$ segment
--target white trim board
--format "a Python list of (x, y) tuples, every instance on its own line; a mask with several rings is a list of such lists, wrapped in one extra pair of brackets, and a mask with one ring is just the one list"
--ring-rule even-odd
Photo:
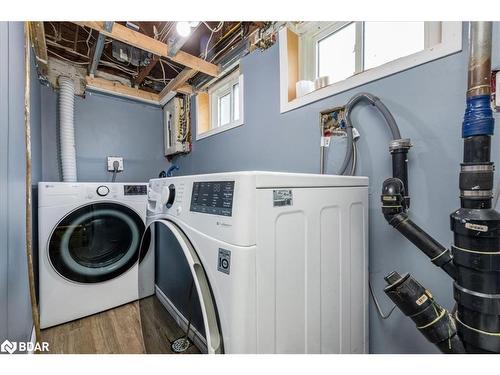
[(288, 102), (288, 63), (287, 40), (287, 28), (285, 27), (279, 31), (279, 54), (280, 76), (280, 112), (284, 113), (362, 85), (409, 69), (423, 64), (458, 52), (462, 50), (462, 22), (443, 22), (441, 38), (442, 42), (434, 46), (407, 56), (392, 61), (377, 67), (361, 72), (342, 81), (336, 82), (327, 86)]
[[(170, 300), (163, 292), (158, 285), (155, 285), (155, 292), (156, 296), (168, 312), (174, 319), (181, 329), (185, 332), (187, 329), (188, 323), (188, 319), (186, 319)], [(190, 331), (188, 337), (194, 344), (203, 354), (208, 352), (207, 348), (206, 341), (203, 335), (191, 324)]]
[[(35, 326), (33, 325), (31, 334), (30, 341), (32, 345), (33, 348), (35, 348), (36, 340), (36, 335)], [(34, 350), (30, 350), (26, 353), (29, 354), (34, 354)]]

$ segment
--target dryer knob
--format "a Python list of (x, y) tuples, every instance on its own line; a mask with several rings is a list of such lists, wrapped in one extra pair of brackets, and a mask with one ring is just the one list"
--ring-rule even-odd
[(106, 196), (108, 195), (110, 190), (109, 189), (107, 186), (101, 185), (96, 190), (97, 194), (102, 197)]

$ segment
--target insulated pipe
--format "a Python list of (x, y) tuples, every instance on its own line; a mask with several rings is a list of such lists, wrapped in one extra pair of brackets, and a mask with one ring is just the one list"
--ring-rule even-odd
[(74, 83), (72, 79), (68, 77), (60, 76), (58, 80), (60, 89), (59, 96), (60, 137), (60, 153), (62, 169), (63, 182), (77, 182), (76, 152), (74, 126)]

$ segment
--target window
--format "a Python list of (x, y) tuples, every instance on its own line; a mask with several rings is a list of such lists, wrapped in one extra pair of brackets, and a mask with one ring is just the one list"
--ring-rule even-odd
[(425, 46), (425, 36), (426, 30), (424, 22), (364, 22), (364, 45), (363, 52), (364, 62), (363, 66), (364, 70), (373, 68), (405, 56), (424, 50)]
[(199, 139), (230, 129), (243, 124), (243, 98), (242, 93), (243, 77), (237, 69), (236, 71), (210, 85), (206, 93), (201, 93), (197, 95), (197, 109), (198, 113), (197, 120), (197, 139)]
[(345, 79), (355, 74), (355, 66), (356, 56), (355, 52), (356, 36), (356, 31), (355, 24), (351, 23), (337, 31), (317, 41), (316, 47), (317, 51), (316, 77), (327, 76), (334, 82)]
[[(299, 24), (292, 25), (293, 29), (283, 28), (280, 33), (281, 112), (284, 112), (323, 98), (390, 75), (461, 50), (462, 22), (304, 22)], [(298, 80), (313, 80), (324, 76), (329, 76), (329, 85), (298, 98), (296, 96), (295, 85)]]

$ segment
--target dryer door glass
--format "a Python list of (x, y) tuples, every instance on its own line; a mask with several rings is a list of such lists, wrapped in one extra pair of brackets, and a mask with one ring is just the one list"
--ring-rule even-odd
[(106, 281), (121, 275), (132, 267), (138, 260), (141, 237), (145, 229), (143, 221), (135, 211), (123, 205), (112, 203), (96, 203), (81, 207), (70, 213), (58, 223), (51, 236), (49, 244), (49, 254), (50, 262), (59, 274), (72, 281), (84, 283), (94, 283)]
[[(177, 338), (188, 336), (202, 352), (213, 353), (223, 353), (222, 336), (220, 332), (218, 313), (209, 280), (202, 263), (196, 251), (191, 242), (182, 230), (172, 221), (160, 219), (151, 222), (147, 228), (145, 234), (152, 230), (154, 261), (148, 261), (148, 255), (139, 267), (139, 291), (150, 291), (142, 294), (139, 303), (141, 317), (140, 321), (144, 339), (145, 348), (147, 353), (171, 353), (175, 350)], [(198, 353), (197, 349), (191, 345), (187, 351), (189, 353)], [(142, 252), (149, 253), (147, 247), (143, 246)]]

